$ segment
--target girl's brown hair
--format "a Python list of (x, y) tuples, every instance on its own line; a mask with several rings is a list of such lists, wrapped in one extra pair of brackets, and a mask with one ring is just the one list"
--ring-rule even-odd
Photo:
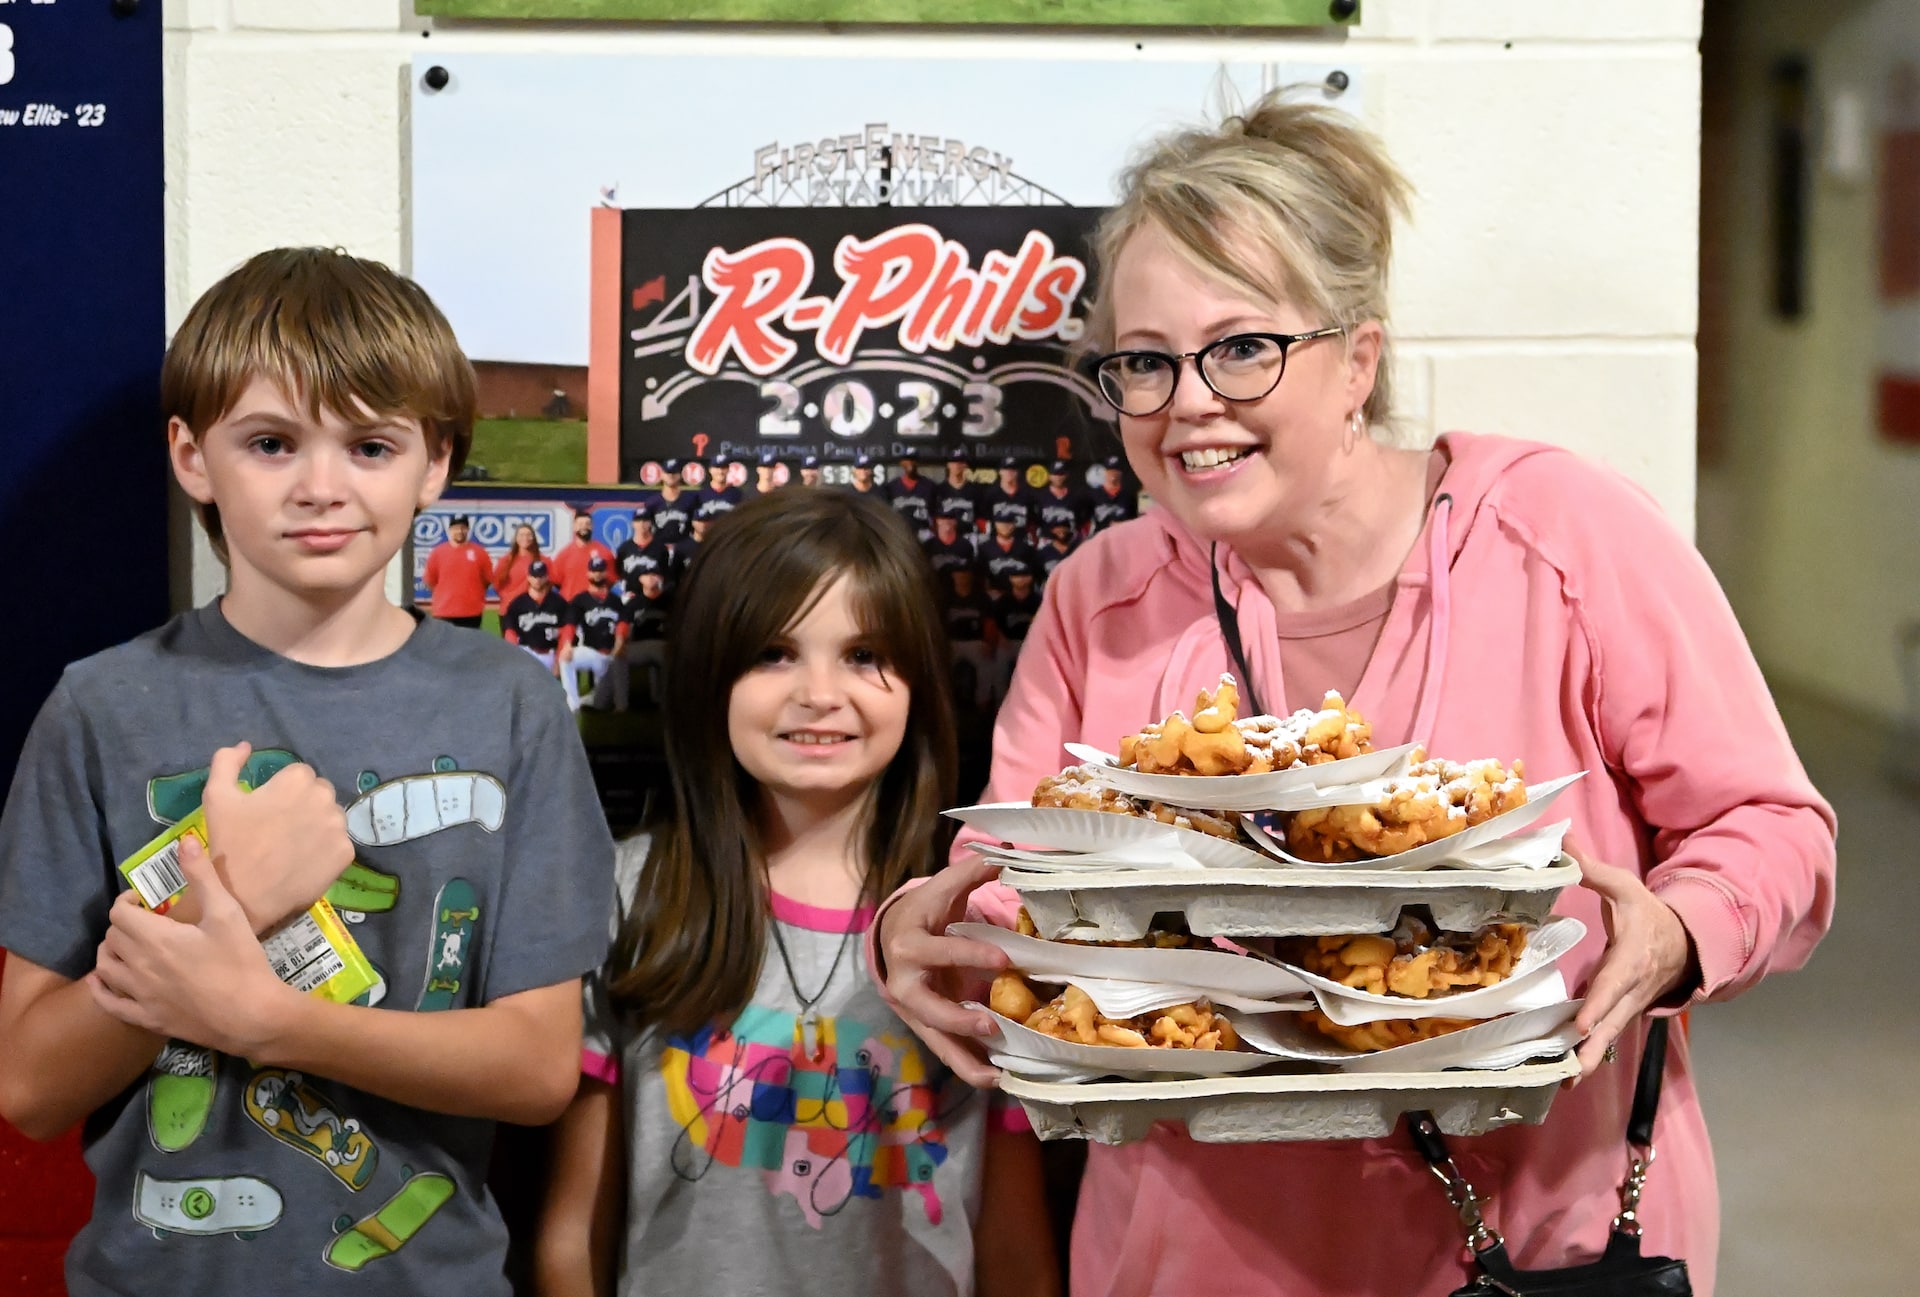
[(944, 859), (954, 827), (942, 817), (956, 784), (955, 726), (947, 680), (949, 653), (927, 563), (912, 533), (893, 508), (874, 497), (832, 488), (791, 486), (751, 500), (715, 522), (676, 599), (665, 667), (663, 712), (672, 800), (665, 822), (654, 826), (648, 859), (615, 947), (610, 987), (615, 1005), (645, 1026), (685, 1033), (744, 1008), (757, 982), (765, 950), (770, 901), (755, 820), (753, 782), (732, 754), (726, 721), (732, 689), (777, 639), (808, 613), (833, 582), (844, 578), (856, 617), (890, 677), (909, 690), (910, 710), (900, 749), (871, 789), (863, 828), (864, 900), (875, 904), (910, 878), (931, 874)]

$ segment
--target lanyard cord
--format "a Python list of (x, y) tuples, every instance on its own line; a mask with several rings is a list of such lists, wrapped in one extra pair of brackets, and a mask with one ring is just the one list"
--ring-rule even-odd
[(1222, 635), (1239, 676), (1238, 682), (1252, 715), (1265, 715), (1265, 709), (1261, 706), (1244, 651), (1236, 610), (1227, 602), (1222, 589), (1217, 562), (1217, 542), (1210, 547), (1210, 572), (1215, 613)]

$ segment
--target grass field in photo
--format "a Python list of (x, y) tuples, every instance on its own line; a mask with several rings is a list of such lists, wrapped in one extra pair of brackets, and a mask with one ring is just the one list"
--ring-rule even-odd
[(581, 420), (514, 419), (477, 419), (468, 463), (485, 468), (488, 483), (529, 484), (573, 484), (587, 481), (587, 424)]

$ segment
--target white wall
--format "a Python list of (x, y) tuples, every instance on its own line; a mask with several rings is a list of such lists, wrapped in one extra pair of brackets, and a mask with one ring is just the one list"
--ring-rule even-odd
[(1816, 150), (1807, 221), (1807, 308), (1799, 320), (1780, 319), (1770, 308), (1768, 70), (1777, 56), (1798, 52), (1812, 57), (1816, 135), (1822, 107), (1835, 91), (1854, 90), (1877, 109), (1876, 83), (1892, 50), (1920, 59), (1920, 10), (1909, 0), (1836, 0), (1832, 4), (1783, 6), (1759, 0), (1730, 0), (1730, 148), (1712, 163), (1727, 195), (1720, 256), (1725, 284), (1725, 370), (1716, 397), (1725, 413), (1725, 457), (1703, 485), (1702, 546), (1726, 587), (1760, 660), (1772, 675), (1870, 712), (1892, 715), (1905, 709), (1895, 646), (1899, 625), (1920, 619), (1920, 449), (1889, 445), (1874, 430), (1877, 176), (1836, 177)]
[[(1369, 117), (1421, 191), (1415, 221), (1402, 238), (1393, 308), (1403, 364), (1398, 391), (1406, 423), (1423, 433), (1462, 427), (1557, 441), (1613, 464), (1648, 486), (1681, 526), (1691, 528), (1694, 502), (1694, 354), (1699, 116), (1699, 0), (1365, 0), (1363, 25), (1345, 34), (1282, 37), (1048, 33), (1028, 34), (671, 31), (620, 24), (430, 23), (401, 0), (167, 0), (169, 323), (178, 321), (194, 296), (255, 250), (290, 243), (325, 243), (407, 267), (407, 62), (420, 48), (684, 51), (887, 57), (1045, 49), (1059, 58), (1343, 59), (1363, 73)], [(219, 588), (220, 570), (198, 545), (191, 596), (202, 600)]]

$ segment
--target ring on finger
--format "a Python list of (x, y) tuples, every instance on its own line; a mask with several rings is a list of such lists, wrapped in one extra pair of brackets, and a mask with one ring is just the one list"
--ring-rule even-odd
[(1602, 1057), (1602, 1062), (1611, 1063), (1616, 1061), (1617, 1055), (1616, 1047), (1614, 1043), (1609, 1043), (1604, 1049)]

